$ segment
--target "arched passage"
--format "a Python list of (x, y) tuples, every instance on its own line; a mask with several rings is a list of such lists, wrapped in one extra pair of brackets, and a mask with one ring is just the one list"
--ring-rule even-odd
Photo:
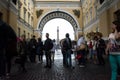
[(70, 23), (72, 26), (75, 32), (77, 32), (75, 31), (79, 29), (77, 28), (80, 28), (76, 19), (70, 14), (64, 11), (58, 11), (60, 10), (56, 11), (53, 11), (48, 13), (41, 18), (38, 23), (38, 27), (37, 27), (41, 33), (43, 29), (45, 24), (50, 20), (56, 18), (61, 18), (67, 20), (69, 23), (70, 21)]

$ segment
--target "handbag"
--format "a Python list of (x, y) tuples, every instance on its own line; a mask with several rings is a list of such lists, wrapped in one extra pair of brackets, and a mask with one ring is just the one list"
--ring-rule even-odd
[(82, 56), (81, 54), (77, 54), (76, 59), (80, 59)]
[(82, 43), (81, 45), (77, 47), (77, 51), (82, 50), (84, 50), (86, 47), (86, 45)]

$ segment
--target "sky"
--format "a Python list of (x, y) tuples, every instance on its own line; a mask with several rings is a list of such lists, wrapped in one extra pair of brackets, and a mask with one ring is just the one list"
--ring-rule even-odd
[(45, 40), (46, 39), (45, 34), (48, 33), (49, 33), (49, 37), (52, 39), (57, 39), (57, 27), (59, 27), (59, 38), (60, 40), (64, 38), (65, 38), (65, 34), (68, 33), (69, 33), (71, 40), (74, 40), (74, 31), (72, 26), (69, 22), (64, 19), (58, 18), (54, 18), (56, 19), (53, 19), (47, 22), (44, 27), (43, 30), (42, 35), (42, 39)]

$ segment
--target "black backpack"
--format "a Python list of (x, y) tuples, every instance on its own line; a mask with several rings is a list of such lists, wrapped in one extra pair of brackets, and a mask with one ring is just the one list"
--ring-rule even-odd
[(51, 50), (53, 47), (53, 43), (51, 39), (47, 39), (45, 42), (44, 46), (44, 50)]

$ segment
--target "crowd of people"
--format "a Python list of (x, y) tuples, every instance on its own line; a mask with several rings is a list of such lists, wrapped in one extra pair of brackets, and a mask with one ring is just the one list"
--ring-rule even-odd
[[(46, 63), (45, 68), (51, 68), (52, 66), (52, 62), (54, 62), (55, 51), (56, 47), (55, 40), (51, 40), (49, 37), (49, 33), (46, 33), (46, 40), (43, 42), (40, 37), (39, 39), (38, 37), (37, 41), (35, 35), (33, 35), (31, 39), (26, 39), (26, 35), (24, 34), (19, 37), (16, 36), (15, 31), (10, 27), (12, 26), (10, 26), (1, 20), (0, 21), (0, 38), (1, 36), (0, 41), (0, 80), (4, 80), (4, 78), (9, 78), (10, 76), (12, 64), (14, 62), (14, 64), (19, 64), (19, 71), (26, 72), (27, 72), (26, 66), (26, 62), (29, 61), (32, 63), (36, 63), (36, 54), (38, 57), (38, 61), (39, 63), (43, 63), (43, 55), (47, 56), (46, 57)], [(13, 60), (14, 58), (14, 61)]]
[[(38, 63), (43, 63), (43, 55), (45, 55), (46, 59), (46, 63), (44, 67), (46, 68), (50, 68), (52, 67), (52, 63), (54, 63), (55, 51), (57, 47), (55, 40), (55, 39), (53, 40), (49, 38), (49, 33), (46, 33), (46, 40), (43, 42), (39, 37), (36, 41), (36, 38), (34, 34), (31, 39), (26, 39), (26, 35), (22, 35), (21, 37), (17, 37), (14, 31), (10, 26), (6, 24), (2, 21), (0, 21), (0, 37), (3, 39), (0, 39), (0, 76), (1, 78), (6, 76), (8, 77), (10, 76), (11, 68), (11, 62), (14, 56), (17, 56), (16, 60), (15, 58), (15, 63), (20, 64), (20, 70), (24, 72), (28, 71), (27, 70), (25, 66), (27, 60), (28, 62), (28, 60), (32, 63), (36, 63), (36, 54), (38, 57)], [(120, 55), (119, 46), (117, 46), (117, 48), (115, 48), (116, 46), (117, 45), (119, 45), (120, 33), (119, 35), (120, 29), (120, 24), (118, 21), (114, 21), (113, 24), (113, 28), (112, 26), (113, 31), (109, 36), (108, 41), (108, 45), (104, 39), (102, 39), (102, 35), (100, 34), (96, 35), (95, 37), (91, 38), (87, 41), (85, 39), (83, 35), (84, 34), (79, 34), (79, 38), (76, 43), (72, 44), (74, 43), (71, 41), (69, 33), (66, 33), (65, 38), (60, 41), (61, 52), (63, 56), (63, 66), (67, 68), (74, 68), (72, 64), (72, 59), (71, 55), (74, 54), (75, 56), (76, 61), (80, 67), (85, 67), (88, 60), (89, 61), (95, 63), (93, 64), (101, 65), (105, 65), (105, 61), (103, 55), (109, 54), (109, 61), (111, 65), (111, 69), (112, 73), (111, 80), (117, 80), (116, 77), (117, 79), (118, 68), (120, 65)], [(118, 48), (118, 50), (116, 49)]]

